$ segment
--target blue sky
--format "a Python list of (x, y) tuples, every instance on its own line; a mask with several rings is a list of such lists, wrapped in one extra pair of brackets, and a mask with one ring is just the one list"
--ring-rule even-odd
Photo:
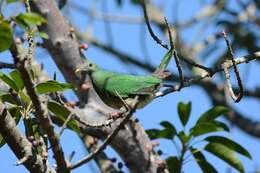
[[(192, 125), (197, 119), (200, 114), (211, 108), (210, 100), (203, 90), (195, 86), (193, 86), (155, 100), (145, 108), (137, 111), (136, 115), (145, 129), (154, 128), (159, 128), (159, 122), (166, 119), (176, 125), (177, 129), (181, 129), (181, 125), (178, 119), (176, 109), (178, 102), (192, 102), (192, 114), (188, 127)], [(139, 57), (144, 58), (141, 47), (140, 36), (140, 30), (144, 30), (144, 26), (130, 24), (112, 23), (112, 33), (114, 37), (114, 47), (119, 49), (126, 53)], [(252, 172), (260, 163), (260, 148), (255, 146), (259, 145), (259, 139), (247, 135), (242, 131), (234, 127), (231, 133), (227, 135), (249, 150), (253, 157), (253, 162), (244, 157), (240, 157), (245, 167), (246, 172)], [(89, 49), (85, 53), (86, 56), (104, 68), (110, 70), (121, 72), (130, 73), (145, 74), (146, 72), (131, 67), (127, 67), (116, 60), (113, 56), (90, 45)], [(67, 157), (73, 151), (77, 151), (73, 161), (77, 161), (87, 154), (81, 142), (73, 132), (65, 130), (61, 140)], [(13, 165), (17, 160), (6, 144), (0, 151), (0, 161), (2, 170), (15, 172), (27, 172), (22, 166), (17, 167)], [(128, 1), (124, 1), (124, 5), (120, 8), (113, 3), (107, 3), (108, 7), (109, 13), (120, 15), (135, 16), (142, 16), (142, 12), (140, 8), (130, 5)], [(199, 1), (195, 1), (183, 0), (178, 11), (179, 21), (188, 19), (199, 11), (201, 7)], [(252, 99), (245, 99), (238, 103), (234, 106), (254, 119), (259, 120), (259, 103)], [(154, 65), (158, 65), (165, 52), (162, 48), (157, 45), (150, 37), (148, 32), (145, 32), (146, 42), (151, 60)], [(248, 64), (239, 66), (239, 68), (242, 73), (242, 78), (246, 74), (251, 74), (247, 77), (246, 86), (259, 86), (260, 82), (255, 80), (260, 72), (255, 63), (251, 63), (250, 68), (249, 73), (247, 71)], [(59, 71), (49, 56), (43, 50), (38, 50), (36, 56), (38, 61), (44, 63), (46, 71), (51, 77), (55, 71)], [(70, 12), (72, 23), (78, 27), (84, 32), (88, 26), (89, 22), (88, 18), (80, 13)], [(93, 32), (94, 36), (103, 41), (107, 41), (103, 21), (94, 21)], [(162, 156), (165, 158), (171, 155), (176, 155), (175, 149), (172, 143), (161, 139), (161, 144), (159, 147), (165, 154)], [(220, 172), (225, 172), (228, 168), (226, 164), (213, 156), (207, 153), (208, 158)], [(190, 42), (201, 25), (198, 24), (195, 28), (184, 31), (182, 34), (186, 41)], [(94, 163), (90, 161), (90, 164), (85, 165), (73, 171), (74, 173), (90, 172), (97, 169)], [(201, 172), (199, 168), (191, 161), (184, 165), (184, 172), (190, 172), (190, 168), (195, 173)], [(173, 17), (172, 9), (174, 2), (171, 0), (165, 9), (166, 16), (170, 22)], [(212, 26), (202, 34), (200, 40), (214, 32), (220, 32), (224, 28), (215, 28)], [(81, 0), (76, 3), (86, 7), (91, 6), (90, 1), (85, 1)], [(11, 59), (9, 53), (2, 53), (0, 57), (7, 61)], [(67, 93), (69, 99), (74, 100), (76, 99), (73, 94)], [(114, 151), (108, 147), (108, 154), (114, 155)], [(170, 63), (170, 70), (175, 68), (174, 63)], [(236, 56), (243, 55), (243, 52), (236, 52)], [(101, 10), (100, 3), (97, 3), (97, 9)], [(61, 74), (58, 74), (58, 79), (63, 80)], [(234, 5), (234, 1), (231, 1), (230, 5)], [(224, 47), (224, 42), (220, 45)], [(158, 33), (156, 27), (154, 30)], [(213, 2), (211, 1), (202, 1), (205, 2)], [(164, 37), (159, 34), (162, 39)], [(22, 124), (18, 125), (22, 128)], [(160, 3), (160, 1), (155, 2)]]

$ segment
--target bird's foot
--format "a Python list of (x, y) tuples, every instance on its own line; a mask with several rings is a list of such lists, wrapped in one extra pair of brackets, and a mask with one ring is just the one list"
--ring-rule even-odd
[(118, 110), (120, 111), (115, 111), (110, 113), (110, 116), (112, 119), (116, 119), (122, 117), (124, 113), (128, 112), (132, 107), (132, 106), (128, 104), (126, 105), (125, 105)]
[(159, 71), (155, 72), (155, 75), (162, 79), (164, 79), (172, 75), (172, 73), (168, 71), (161, 71), (157, 70)]
[(122, 117), (122, 115), (125, 113), (122, 111), (115, 111), (110, 113), (110, 117), (113, 119), (116, 119)]

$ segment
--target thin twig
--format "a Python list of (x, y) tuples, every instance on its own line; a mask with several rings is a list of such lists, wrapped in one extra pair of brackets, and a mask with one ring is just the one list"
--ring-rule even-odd
[[(168, 45), (162, 43), (162, 42), (154, 33), (151, 27), (147, 13), (145, 1), (146, 0), (142, 0), (141, 2), (144, 15), (145, 19), (145, 22), (148, 28), (150, 34), (153, 39), (164, 48), (168, 50)], [(198, 64), (191, 60), (186, 58), (182, 58), (182, 60), (186, 62), (186, 63), (191, 65), (202, 69), (210, 73), (211, 73), (210, 68), (204, 66), (200, 64)], [(167, 24), (166, 25), (168, 28)], [(174, 52), (176, 52), (175, 50)]]
[(210, 73), (211, 73), (211, 68), (207, 67), (197, 63), (192, 60), (190, 59), (192, 58), (187, 58), (183, 57), (182, 60), (188, 64), (192, 66), (197, 67), (206, 71)]
[(174, 43), (173, 45), (173, 41), (172, 34), (167, 20), (165, 17), (165, 21), (167, 28), (169, 37), (171, 50), (173, 50), (173, 55), (175, 60), (176, 66), (178, 70), (180, 83), (179, 85), (179, 89), (178, 89), (179, 91), (182, 87), (184, 83), (184, 77), (181, 65), (176, 49)]
[(71, 112), (63, 124), (60, 131), (58, 135), (59, 135), (60, 138), (63, 132), (67, 126), (67, 125), (72, 118), (73, 118), (74, 114), (72, 113)]
[(141, 0), (142, 7), (145, 20), (146, 26), (147, 24), (147, 27), (151, 36), (154, 40), (155, 41), (164, 48), (168, 50), (169, 50), (168, 45), (163, 43), (162, 40), (159, 39), (154, 33), (150, 24), (146, 8), (145, 0)]
[(132, 109), (130, 109), (126, 112), (124, 113), (124, 117), (123, 119), (118, 126), (114, 129), (112, 133), (108, 135), (108, 137), (104, 140), (103, 144), (102, 144), (98, 147), (92, 152), (81, 160), (76, 163), (67, 167), (70, 169), (74, 169), (86, 163), (91, 160), (102, 151), (106, 148), (106, 147), (113, 139), (118, 133), (121, 128), (123, 128), (123, 127), (131, 117), (133, 114), (135, 110), (138, 103), (138, 98), (137, 96), (134, 102), (133, 101)]
[(0, 62), (0, 69), (5, 68), (14, 69), (15, 68), (15, 64), (10, 63)]
[(236, 63), (231, 45), (228, 39), (225, 31), (222, 32), (222, 33), (227, 45), (230, 58), (232, 62), (234, 69), (234, 70), (238, 84), (239, 88), (239, 92), (238, 96), (235, 95), (232, 87), (230, 79), (230, 75), (228, 69), (225, 65), (225, 62), (222, 66), (224, 70), (225, 75), (226, 77), (227, 85), (229, 89), (230, 94), (232, 98), (235, 102), (239, 102), (243, 96), (243, 84), (241, 79), (240, 76)]
[(75, 151), (71, 151), (73, 152), (69, 155), (68, 160), (70, 163), (72, 161), (73, 157), (74, 157), (76, 152)]
[[(209, 73), (210, 72), (205, 73), (200, 76), (197, 76), (192, 78), (188, 80), (185, 80), (184, 84), (182, 88), (190, 86), (193, 83), (195, 83), (204, 79), (207, 78), (214, 76), (217, 73), (221, 71), (224, 71), (223, 64), (222, 66), (210, 69), (211, 72)], [(250, 62), (250, 61), (255, 60), (260, 58), (260, 51), (258, 52), (256, 52), (250, 55), (248, 55), (235, 59), (235, 64), (237, 65)], [(156, 93), (155, 98), (164, 96), (173, 92), (178, 91), (179, 85), (177, 85), (172, 87)], [(229, 68), (233, 67), (233, 63), (229, 61), (226, 61), (225, 63), (224, 61), (225, 67), (229, 69)]]

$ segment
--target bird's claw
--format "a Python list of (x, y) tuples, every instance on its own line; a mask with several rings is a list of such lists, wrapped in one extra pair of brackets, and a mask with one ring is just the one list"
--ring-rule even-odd
[(112, 112), (111, 111), (110, 116), (112, 119), (116, 119), (122, 116), (124, 112), (122, 111), (114, 111), (116, 112)]
[(159, 77), (159, 78), (164, 79), (172, 75), (172, 73), (168, 71), (158, 71), (154, 73)]

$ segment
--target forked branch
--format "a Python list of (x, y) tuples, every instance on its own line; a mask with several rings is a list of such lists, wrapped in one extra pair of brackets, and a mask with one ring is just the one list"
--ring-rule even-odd
[(239, 71), (237, 67), (236, 63), (231, 45), (228, 39), (225, 31), (222, 32), (224, 38), (226, 42), (226, 44), (228, 48), (229, 57), (231, 60), (232, 64), (234, 68), (234, 70), (238, 84), (239, 88), (239, 92), (238, 96), (236, 96), (232, 87), (231, 81), (230, 79), (230, 75), (227, 67), (224, 62), (222, 65), (225, 74), (227, 86), (230, 94), (232, 98), (235, 102), (239, 102), (242, 99), (244, 91), (243, 90), (243, 86), (242, 81), (240, 77)]

